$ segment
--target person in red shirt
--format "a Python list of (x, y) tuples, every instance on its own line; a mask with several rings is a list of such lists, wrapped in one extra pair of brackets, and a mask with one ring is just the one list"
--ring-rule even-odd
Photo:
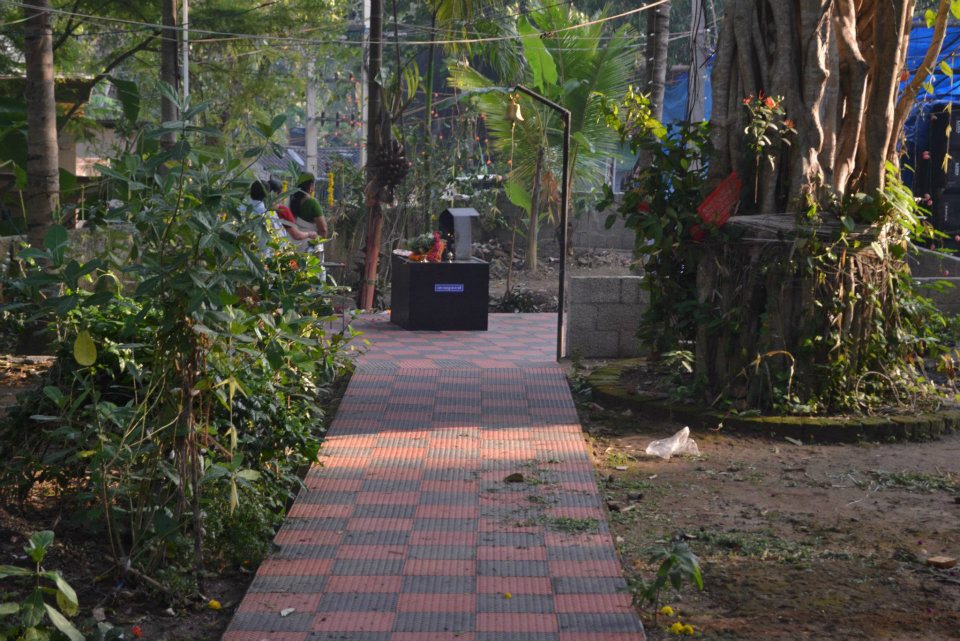
[[(298, 247), (306, 241), (313, 239), (317, 237), (317, 233), (310, 231), (305, 231), (298, 228), (295, 217), (289, 208), (284, 204), (280, 203), (275, 206), (277, 214), (284, 226), (290, 238), (297, 242)], [(277, 181), (272, 179), (268, 181), (268, 185), (271, 192), (278, 195), (282, 192), (282, 185)]]

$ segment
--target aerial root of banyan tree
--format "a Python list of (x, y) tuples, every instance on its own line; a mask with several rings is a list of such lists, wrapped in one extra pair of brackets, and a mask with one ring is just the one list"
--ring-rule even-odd
[(732, 243), (706, 248), (697, 276), (697, 289), (707, 319), (723, 321), (720, 327), (709, 321), (700, 325), (696, 343), (696, 374), (708, 384), (706, 401), (713, 402), (722, 397), (737, 407), (769, 409), (775, 401), (789, 397), (803, 403), (814, 397), (829, 404), (831, 395), (844, 395), (844, 386), (855, 387), (859, 375), (867, 371), (883, 371), (892, 353), (875, 350), (878, 340), (894, 338), (899, 323), (895, 303), (897, 280), (894, 275), (903, 265), (897, 260), (879, 258), (871, 248), (841, 251), (835, 259), (812, 270), (805, 259), (799, 259), (792, 242), (773, 241)]
[[(838, 193), (874, 192), (884, 185), (886, 160), (897, 161), (897, 138), (918, 90), (939, 53), (950, 3), (946, 0), (939, 2), (933, 43), (923, 66), (898, 99), (898, 95), (912, 22), (915, 0), (727, 0), (713, 75), (713, 115), (716, 155), (711, 164), (711, 176), (718, 180), (735, 170), (744, 178), (743, 200), (761, 213), (794, 211), (802, 196), (826, 188)], [(795, 123), (796, 135), (774, 150), (776, 163), (759, 162), (743, 141), (747, 115), (743, 99), (761, 94), (782, 98), (786, 115)]]

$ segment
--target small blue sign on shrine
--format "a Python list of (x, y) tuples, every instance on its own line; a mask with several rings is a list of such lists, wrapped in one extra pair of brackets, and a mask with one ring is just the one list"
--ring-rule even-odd
[(434, 293), (464, 293), (464, 284), (460, 283), (434, 283)]

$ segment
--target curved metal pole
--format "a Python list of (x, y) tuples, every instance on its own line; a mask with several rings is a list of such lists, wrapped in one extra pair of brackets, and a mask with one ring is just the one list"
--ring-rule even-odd
[(560, 252), (558, 298), (557, 341), (557, 361), (561, 360), (565, 355), (564, 318), (564, 303), (567, 233), (568, 219), (569, 156), (571, 112), (557, 103), (522, 85), (516, 85), (513, 91), (518, 91), (549, 107), (559, 113), (563, 127), (562, 180), (561, 185), (560, 227)]

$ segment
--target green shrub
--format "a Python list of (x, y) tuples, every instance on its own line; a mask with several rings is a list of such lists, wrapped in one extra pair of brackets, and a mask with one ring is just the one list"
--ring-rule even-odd
[[(241, 557), (263, 549), (252, 540), (269, 541), (276, 521), (267, 514), (281, 511), (299, 485), (298, 470), (315, 459), (322, 437), (322, 393), (344, 369), (346, 336), (328, 334), (325, 327), (333, 308), (317, 257), (300, 255), (269, 237), (263, 219), (242, 207), (251, 159), (266, 151), (283, 118), (255, 128), (264, 145), (238, 154), (208, 143), (222, 134), (190, 124), (203, 107), (184, 108), (185, 121), (142, 131), (139, 148), (102, 167), (101, 204), (90, 208), (93, 223), (126, 222), (137, 230), (129, 260), (106, 255), (82, 264), (72, 259), (65, 229), (52, 227), (43, 248), (22, 251), (29, 273), (15, 284), (22, 297), (33, 302), (32, 317), (50, 323), (59, 359), (47, 386), (0, 428), (0, 456), (11, 463), (0, 472), (0, 481), (22, 498), (37, 480), (56, 480), (76, 509), (100, 525), (118, 569), (127, 562), (147, 576), (170, 576), (170, 568), (193, 568), (195, 583), (202, 588), (204, 551), (218, 559), (228, 558), (223, 531), (232, 523), (249, 525)], [(165, 147), (159, 141), (174, 128), (177, 142)], [(210, 515), (214, 540), (209, 542), (204, 516)], [(265, 259), (259, 248), (269, 242), (273, 256)]]

